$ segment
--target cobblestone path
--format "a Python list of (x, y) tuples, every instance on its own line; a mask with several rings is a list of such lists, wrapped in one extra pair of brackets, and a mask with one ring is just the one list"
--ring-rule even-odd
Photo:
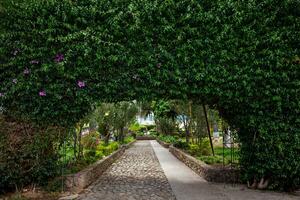
[(117, 162), (112, 165), (97, 181), (87, 188), (85, 192), (80, 195), (77, 199), (84, 200), (99, 200), (97, 199), (106, 200), (174, 200), (176, 199), (173, 193), (166, 177), (161, 167), (157, 158), (149, 141), (138, 141), (119, 158)]

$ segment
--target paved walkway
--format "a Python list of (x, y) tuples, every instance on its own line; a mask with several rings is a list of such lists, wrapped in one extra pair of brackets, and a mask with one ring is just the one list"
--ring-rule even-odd
[(185, 165), (174, 157), (168, 150), (164, 148), (155, 141), (138, 141), (131, 148), (127, 150), (119, 160), (115, 163), (100, 177), (98, 181), (91, 185), (85, 192), (80, 195), (78, 199), (87, 200), (94, 200), (98, 199), (105, 200), (191, 200), (295, 200), (299, 200), (299, 197), (278, 193), (266, 191), (250, 190), (242, 185), (215, 184), (207, 182)]
[(221, 192), (216, 188), (208, 183), (201, 177), (180, 161), (175, 157), (165, 148), (155, 141), (151, 141), (151, 143), (157, 156), (160, 163), (175, 194), (178, 200), (216, 200), (214, 199), (222, 200), (227, 200), (228, 198)]
[(112, 165), (99, 179), (99, 180), (90, 186), (84, 193), (80, 195), (78, 199), (93, 200), (165, 200), (174, 200), (176, 199), (169, 184), (149, 141), (138, 141), (119, 158), (117, 162)]
[(300, 199), (299, 197), (288, 195), (283, 193), (279, 193), (267, 191), (251, 190), (243, 185), (238, 185), (222, 184), (210, 183), (205, 180), (180, 161), (170, 153), (167, 149), (163, 147), (155, 141), (151, 141), (151, 145), (152, 145), (160, 163), (172, 188), (177, 200), (293, 200)]

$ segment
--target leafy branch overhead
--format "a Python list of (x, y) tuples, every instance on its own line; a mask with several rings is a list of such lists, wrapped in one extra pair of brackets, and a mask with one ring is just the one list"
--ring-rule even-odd
[(132, 1), (126, 0), (99, 1), (91, 0), (79, 1), (61, 0), (20, 0), (0, 2), (0, 105), (4, 114), (21, 119), (28, 119), (42, 125), (72, 126), (88, 113), (97, 102), (115, 102), (125, 100), (182, 99), (196, 101), (216, 107), (232, 127), (238, 129), (241, 142), (241, 162), (248, 180), (272, 177), (275, 182), (286, 187), (293, 185), (300, 179), (299, 157), (300, 125), (299, 117), (300, 111), (299, 89), (300, 81), (299, 59), (300, 53), (300, 2), (296, 0), (263, 0), (259, 1), (209, 0), (197, 1), (175, 0)]

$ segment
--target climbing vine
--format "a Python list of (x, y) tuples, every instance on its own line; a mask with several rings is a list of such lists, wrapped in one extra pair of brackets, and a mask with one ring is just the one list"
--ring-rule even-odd
[(272, 180), (274, 185), (286, 189), (299, 184), (300, 164), (300, 107), (299, 92), (300, 80), (299, 60), (300, 52), (300, 3), (296, 0), (262, 0), (258, 1), (210, 0), (197, 1), (177, 0), (130, 1), (124, 0), (97, 1), (92, 0), (20, 0), (1, 3), (0, 12), (0, 103), (4, 114), (22, 119), (28, 119), (44, 126), (57, 125), (66, 127), (71, 125), (87, 114), (97, 101), (108, 102), (132, 99), (187, 99), (204, 103), (217, 108), (230, 125), (239, 130), (239, 135), (241, 146), (241, 163), (245, 179), (255, 183), (264, 180)]

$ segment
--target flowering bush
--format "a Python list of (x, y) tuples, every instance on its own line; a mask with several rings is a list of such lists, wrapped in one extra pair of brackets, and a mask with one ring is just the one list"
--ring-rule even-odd
[(23, 119), (29, 119), (44, 126), (53, 125), (68, 126), (72, 125), (89, 112), (96, 101), (117, 101), (131, 99), (188, 99), (201, 102), (216, 107), (233, 128), (238, 129), (241, 146), (241, 164), (245, 180), (252, 182), (269, 179), (285, 189), (295, 186), (300, 178), (299, 156), (300, 126), (299, 74), (300, 40), (300, 2), (296, 0), (279, 0), (241, 1), (226, 0), (212, 1), (208, 0), (200, 1), (149, 1), (145, 0), (135, 1), (124, 0), (100, 1), (90, 0), (80, 1), (58, 0), (43, 1), (39, 0), (24, 0), (20, 1), (3, 1), (0, 10), (0, 104), (5, 115)]

